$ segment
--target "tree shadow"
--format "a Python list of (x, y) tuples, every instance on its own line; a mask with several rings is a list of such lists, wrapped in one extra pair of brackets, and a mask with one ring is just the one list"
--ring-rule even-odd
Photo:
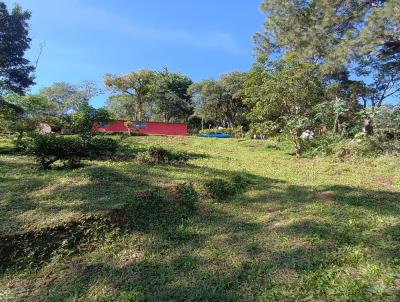
[[(391, 263), (399, 258), (400, 226), (396, 224), (377, 229), (362, 220), (365, 213), (379, 214), (381, 218), (399, 216), (400, 192), (370, 190), (348, 186), (335, 186), (313, 187), (291, 185), (281, 181), (244, 172), (230, 173), (223, 170), (193, 166), (164, 166), (140, 165), (133, 171), (121, 171), (110, 166), (106, 167), (92, 166), (79, 171), (85, 182), (71, 186), (59, 185), (46, 193), (49, 199), (53, 196), (67, 201), (80, 200), (81, 204), (65, 204), (58, 208), (43, 208), (50, 216), (66, 208), (84, 215), (91, 213), (108, 213), (114, 209), (114, 214), (126, 228), (114, 240), (118, 240), (138, 234), (150, 237), (152, 241), (143, 247), (147, 256), (133, 261), (121, 262), (110, 252), (100, 260), (95, 257), (70, 257), (65, 260), (68, 264), (63, 274), (31, 293), (33, 298), (53, 300), (61, 300), (88, 295), (91, 288), (103, 283), (109, 290), (110, 300), (169, 301), (240, 301), (257, 300), (261, 294), (261, 289), (278, 283), (276, 272), (293, 272), (300, 275), (309, 274), (326, 274), (334, 270), (358, 265), (347, 260), (347, 249), (362, 247), (370, 249), (370, 260)], [(151, 208), (136, 208), (137, 194), (150, 191), (158, 193), (163, 201), (171, 199), (168, 190), (160, 185), (160, 180), (179, 171), (174, 181), (194, 181), (201, 185), (204, 180), (217, 177), (228, 178), (238, 175), (250, 180), (249, 189), (262, 194), (254, 196), (240, 194), (229, 202), (231, 207), (239, 206), (255, 212), (265, 210), (262, 206), (271, 203), (271, 211), (283, 212), (288, 209), (299, 212), (299, 217), (287, 221), (284, 214), (274, 217), (281, 225), (271, 220), (252, 220), (243, 213), (233, 213), (212, 203), (202, 201), (201, 206), (208, 209), (182, 214), (171, 203), (158, 214)], [(308, 200), (307, 196), (318, 191), (335, 191), (334, 201)], [(142, 224), (136, 224), (137, 214), (125, 217), (124, 212), (128, 210), (149, 210), (150, 215), (142, 220)], [(309, 205), (324, 205), (316, 217), (300, 215)], [(77, 253), (90, 254), (93, 249), (85, 249), (78, 240)], [(282, 247), (273, 240), (277, 235), (291, 245)], [(102, 247), (104, 241), (95, 242), (93, 247)], [(360, 290), (358, 298), (368, 300)], [(296, 287), (300, 284), (284, 283), (288, 286)], [(229, 257), (239, 257), (236, 261), (229, 261)], [(363, 209), (355, 216), (354, 209)], [(398, 297), (398, 293), (391, 292), (392, 297)], [(42, 184), (32, 185), (34, 190)], [(43, 265), (49, 262), (50, 258), (43, 261)], [(111, 229), (100, 229), (102, 233)], [(187, 175), (195, 175), (189, 180)], [(127, 204), (133, 208), (124, 208)], [(264, 243), (270, 240), (270, 246)], [(351, 290), (344, 287), (342, 291)]]

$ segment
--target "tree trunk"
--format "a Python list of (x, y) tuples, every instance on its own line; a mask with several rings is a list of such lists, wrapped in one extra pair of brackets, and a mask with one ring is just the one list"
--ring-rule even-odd
[(339, 117), (336, 115), (335, 119), (333, 132), (336, 134), (338, 134), (340, 131)]
[(291, 132), (291, 135), (292, 141), (295, 147), (296, 157), (299, 158), (300, 158), (302, 154), (302, 150), (300, 140), (296, 133), (295, 132)]

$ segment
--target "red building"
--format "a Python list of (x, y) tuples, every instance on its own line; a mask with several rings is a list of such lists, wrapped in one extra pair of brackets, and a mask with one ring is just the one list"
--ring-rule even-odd
[(135, 133), (149, 135), (180, 135), (184, 136), (188, 134), (188, 129), (187, 124), (183, 123), (175, 123), (153, 122), (132, 122), (126, 121), (120, 120), (122, 121), (113, 121), (102, 123), (98, 123), (94, 124), (94, 128), (96, 132), (111, 133)]

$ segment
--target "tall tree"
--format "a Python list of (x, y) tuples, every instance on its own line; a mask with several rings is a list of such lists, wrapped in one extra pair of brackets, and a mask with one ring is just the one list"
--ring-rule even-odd
[(12, 92), (20, 94), (24, 93), (26, 88), (30, 87), (33, 83), (33, 74), (32, 74), (35, 69), (25, 57), (24, 59), (25, 52), (29, 49), (31, 40), (29, 36), (29, 21), (31, 17), (31, 13), (28, 11), (24, 11), (20, 6), (15, 5), (10, 14), (4, 2), (0, 2), (0, 98), (6, 94)]
[(192, 85), (190, 89), (194, 103), (196, 104), (195, 114), (207, 121), (214, 121), (218, 124), (225, 127), (233, 127), (242, 125), (245, 123), (244, 114), (246, 107), (243, 103), (244, 95), (244, 84), (246, 77), (246, 73), (240, 72), (231, 72), (233, 73), (223, 74), (219, 80), (205, 80), (199, 83)]
[(379, 60), (369, 60), (373, 57), (382, 58), (389, 48), (391, 53), (391, 59), (398, 62), (398, 54), (400, 50), (400, 13), (398, 0), (313, 0), (307, 1), (297, 0), (293, 1), (269, 0), (264, 0), (261, 8), (267, 15), (264, 32), (256, 35), (256, 39), (260, 56), (263, 57), (291, 52), (295, 52), (302, 57), (320, 65), (323, 74), (333, 74), (343, 69), (344, 66), (351, 67), (357, 66), (367, 70), (374, 69), (378, 75), (373, 77), (370, 85), (374, 92), (363, 97), (373, 106), (378, 106), (396, 90), (394, 83), (398, 81), (392, 74), (383, 78), (379, 75), (387, 74), (381, 70), (383, 61)]
[(118, 95), (113, 95), (108, 97), (106, 107), (110, 114), (113, 119), (120, 120), (124, 120), (135, 121), (138, 114), (137, 110), (137, 106), (135, 101), (131, 95), (123, 94)]
[(53, 105), (54, 109), (54, 114), (58, 117), (62, 117), (67, 115), (71, 113), (77, 109), (79, 105), (85, 104), (87, 105), (90, 99), (100, 93), (100, 90), (96, 87), (94, 83), (88, 81), (84, 81), (79, 85), (74, 85), (69, 83), (63, 82), (54, 83), (52, 86), (43, 88), (39, 91), (39, 95), (46, 97)]
[(275, 61), (273, 64), (257, 65), (250, 71), (248, 79), (245, 84), (246, 88), (246, 97), (245, 102), (252, 108), (249, 114), (252, 128), (265, 133), (269, 131), (273, 132), (279, 129), (284, 129), (290, 136), (295, 147), (296, 155), (300, 157), (302, 150), (300, 136), (304, 130), (309, 129), (313, 126), (316, 106), (325, 100), (323, 85), (319, 77), (316, 66), (305, 62), (293, 55), (287, 55), (281, 60)]
[(25, 90), (33, 84), (33, 73), (35, 69), (24, 56), (27, 49), (29, 49), (31, 40), (29, 36), (29, 21), (32, 14), (28, 11), (24, 11), (20, 6), (15, 5), (11, 12), (9, 12), (5, 3), (1, 1), (0, 4), (0, 118), (3, 125), (7, 124), (6, 120), (10, 118), (14, 119), (17, 116), (23, 114), (23, 109), (17, 105), (8, 103), (4, 99), (4, 95), (11, 93), (24, 94)]
[(193, 82), (186, 76), (178, 72), (169, 72), (167, 68), (157, 73), (154, 85), (154, 92), (155, 102), (154, 106), (155, 112), (159, 114), (164, 121), (177, 120), (182, 120), (186, 121), (192, 113), (193, 109), (191, 98), (188, 92), (188, 89)]
[(145, 119), (145, 108), (147, 104), (149, 106), (154, 96), (154, 84), (155, 74), (153, 71), (144, 69), (136, 72), (132, 72), (126, 75), (119, 76), (115, 75), (106, 74), (104, 77), (104, 83), (107, 89), (113, 93), (117, 95), (126, 95), (130, 97), (125, 99), (134, 102), (136, 108), (134, 120), (139, 121)]

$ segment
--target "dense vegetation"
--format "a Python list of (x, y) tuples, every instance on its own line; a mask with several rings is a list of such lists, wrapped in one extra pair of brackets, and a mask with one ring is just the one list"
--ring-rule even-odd
[[(24, 56), (30, 45), (29, 24), (31, 13), (16, 5), (10, 12), (0, 0), (0, 217), (0, 300), (25, 301), (392, 301), (400, 301), (400, 231), (399, 227), (400, 165), (400, 13), (398, 0), (349, 0), (289, 1), (265, 0), (260, 8), (266, 13), (265, 31), (255, 35), (257, 58), (249, 72), (231, 72), (195, 83), (186, 75), (163, 68), (159, 70), (142, 69), (123, 75), (104, 74), (104, 86), (110, 95), (104, 108), (92, 108), (90, 100), (105, 91), (89, 81), (76, 84), (61, 82), (43, 88), (36, 94), (30, 94), (35, 68)], [(226, 132), (234, 138), (224, 140), (194, 137), (143, 137), (126, 135), (101, 135), (94, 132), (93, 125), (115, 119), (134, 121), (179, 121), (188, 123), (192, 133)]]

